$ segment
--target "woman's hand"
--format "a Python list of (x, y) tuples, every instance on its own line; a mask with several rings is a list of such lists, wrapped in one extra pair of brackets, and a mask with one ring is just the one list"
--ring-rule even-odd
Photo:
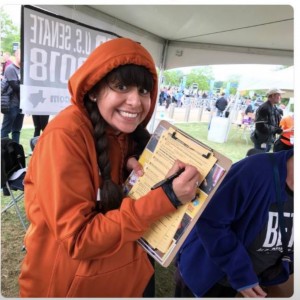
[(239, 292), (244, 296), (242, 297), (249, 298), (263, 298), (267, 296), (267, 293), (258, 285), (255, 286), (251, 288), (248, 288), (241, 291)]
[(135, 157), (132, 157), (128, 158), (126, 166), (128, 171), (131, 172), (133, 170), (137, 176), (142, 177), (144, 173), (142, 165), (141, 165)]
[(173, 180), (172, 184), (173, 190), (179, 201), (183, 204), (187, 203), (191, 201), (195, 198), (197, 189), (199, 185), (200, 181), (200, 175), (198, 171), (194, 166), (186, 164), (178, 160), (176, 160), (173, 166), (168, 173), (167, 176), (169, 176), (181, 169), (185, 170), (177, 177)]

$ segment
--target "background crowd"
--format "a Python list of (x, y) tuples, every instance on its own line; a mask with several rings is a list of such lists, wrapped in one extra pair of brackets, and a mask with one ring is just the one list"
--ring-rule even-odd
[[(12, 90), (10, 97), (10, 104), (9, 111), (5, 112), (3, 116), (2, 124), (1, 129), (1, 138), (7, 137), (11, 137), (13, 141), (20, 143), (20, 136), (23, 125), (24, 115), (20, 106), (20, 85), (21, 79), (20, 75), (21, 61), (21, 54), (20, 49), (15, 50), (13, 55), (8, 52), (1, 53), (1, 92), (4, 88), (4, 83), (7, 83)], [(49, 115), (32, 115), (32, 119), (35, 130), (33, 136), (36, 137), (40, 135), (47, 125), (49, 120)]]

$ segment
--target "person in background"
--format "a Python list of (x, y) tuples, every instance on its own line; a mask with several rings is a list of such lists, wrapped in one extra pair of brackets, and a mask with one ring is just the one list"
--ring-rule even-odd
[(182, 102), (184, 94), (183, 93), (181, 90), (178, 90), (175, 96), (176, 99), (177, 107), (181, 107), (183, 103)]
[(165, 108), (168, 109), (169, 105), (170, 107), (172, 96), (172, 92), (171, 88), (169, 88), (165, 91), (166, 93), (166, 99), (165, 97), (166, 101), (165, 104)]
[(176, 161), (169, 171), (168, 176), (184, 167), (184, 171), (180, 176), (143, 196), (137, 201), (123, 194), (123, 186), (135, 155), (141, 153), (149, 139), (149, 134), (146, 127), (153, 114), (157, 99), (157, 74), (154, 62), (148, 51), (138, 43), (126, 38), (117, 38), (99, 45), (70, 78), (68, 83), (72, 104), (51, 120), (37, 142), (30, 161), (24, 182), (25, 186), (25, 208), (30, 224), (24, 240), (26, 251), (19, 278), (20, 297), (117, 297), (142, 297), (149, 281), (154, 271), (146, 253), (137, 242), (155, 221), (168, 214), (175, 211), (177, 207), (192, 200), (196, 194), (196, 183), (199, 179), (199, 173), (195, 167)]
[(256, 110), (255, 119), (255, 129), (251, 137), (253, 143), (256, 149), (262, 149), (266, 152), (269, 152), (272, 147), (276, 137), (276, 134), (281, 134), (282, 130), (279, 125), (281, 119), (281, 115), (276, 105), (281, 101), (281, 96), (284, 92), (276, 88), (268, 90), (267, 94), (268, 100), (259, 106), (260, 107)]
[(45, 129), (48, 123), (49, 119), (49, 115), (32, 115), (32, 118), (34, 126), (34, 137), (40, 136), (41, 132)]
[[(269, 284), (275, 285), (281, 282), (292, 281), (294, 242), (293, 228), (294, 196), (294, 153), (293, 149), (274, 153), (266, 153), (254, 154), (239, 161), (233, 165), (205, 209), (191, 232), (179, 251), (177, 261), (175, 297), (226, 297), (235, 298), (238, 292), (245, 297), (258, 297), (263, 298), (267, 296), (264, 285)], [(283, 239), (287, 249), (285, 256), (286, 262), (291, 259), (290, 270), (283, 268)], [(278, 220), (283, 217), (285, 234), (283, 238)], [(274, 178), (274, 165), (278, 171), (279, 175), (278, 183)], [(283, 208), (280, 212), (276, 196), (279, 195)], [(281, 189), (277, 195), (277, 188)], [(275, 271), (279, 269), (282, 273)]]
[(286, 116), (281, 119), (280, 124), (279, 124), (283, 131), (282, 132), (278, 139), (274, 142), (273, 152), (277, 152), (282, 150), (286, 150), (290, 149), (294, 147), (294, 105), (291, 105), (291, 114)]
[(215, 104), (215, 105), (217, 109), (217, 116), (223, 117), (223, 113), (226, 108), (228, 104), (228, 102), (225, 97), (225, 93), (223, 92), (221, 95), (221, 97), (217, 99), (217, 100)]
[(246, 108), (244, 112), (242, 123), (245, 124), (251, 124), (253, 122), (254, 114), (253, 115), (254, 111), (254, 106), (251, 99), (247, 99), (245, 105), (246, 103)]
[(3, 65), (1, 62), (0, 67), (0, 78), (2, 82), (3, 76)]
[(246, 102), (246, 106), (247, 106), (245, 110), (245, 115), (250, 116), (248, 115), (254, 113), (254, 105), (252, 100), (251, 99), (247, 99)]
[(11, 54), (8, 52), (4, 52), (2, 58), (3, 62), (2, 60), (2, 71), (1, 75), (4, 75), (4, 73), (6, 69), (9, 65), (13, 63), (13, 61), (11, 59)]
[(20, 139), (20, 135), (23, 124), (24, 116), (20, 107), (20, 51), (19, 49), (15, 51), (15, 62), (11, 64), (5, 69), (4, 76), (7, 80), (13, 91), (10, 100), (10, 109), (9, 113), (3, 115), (3, 118), (1, 130), (1, 138), (5, 137), (9, 137), (10, 132), (11, 133), (11, 137), (13, 141), (19, 143)]
[(159, 96), (159, 104), (161, 107), (164, 103), (166, 99), (166, 95), (167, 96), (164, 88), (161, 88), (161, 90)]

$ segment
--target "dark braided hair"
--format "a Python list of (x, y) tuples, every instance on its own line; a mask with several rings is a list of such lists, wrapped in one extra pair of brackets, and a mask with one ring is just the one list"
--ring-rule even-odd
[[(86, 94), (84, 98), (84, 104), (90, 117), (90, 119), (94, 128), (94, 137), (97, 156), (97, 160), (103, 182), (100, 194), (101, 200), (98, 209), (103, 213), (107, 212), (107, 211), (119, 208), (124, 197), (123, 191), (122, 187), (112, 181), (111, 176), (111, 164), (109, 158), (109, 152), (108, 141), (105, 130), (108, 125), (100, 113), (96, 102), (91, 101), (89, 98), (89, 94)], [(101, 87), (103, 87), (108, 82), (117, 80), (121, 82), (125, 85), (134, 85), (143, 87), (150, 91), (153, 89), (153, 78), (150, 72), (143, 66), (131, 65), (124, 65), (115, 69), (108, 74), (97, 84), (91, 89), (91, 92), (98, 93)], [(136, 154), (140, 155), (147, 143), (150, 137), (149, 132), (140, 124), (131, 135), (136, 145)]]
[(95, 145), (97, 154), (97, 158), (98, 164), (103, 182), (101, 189), (100, 195), (101, 199), (98, 209), (104, 213), (110, 210), (118, 208), (120, 205), (123, 195), (122, 188), (111, 180), (111, 167), (108, 152), (108, 141), (105, 130), (107, 124), (99, 112), (97, 105), (97, 103), (90, 101), (86, 95), (85, 100), (85, 106), (90, 116), (90, 118), (94, 128), (94, 133)]

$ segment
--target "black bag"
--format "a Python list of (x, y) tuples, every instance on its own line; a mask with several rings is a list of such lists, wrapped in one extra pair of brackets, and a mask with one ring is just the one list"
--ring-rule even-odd
[(20, 169), (25, 168), (26, 164), (25, 159), (25, 155), (23, 146), (21, 145), (9, 138), (5, 137), (6, 138), (1, 138), (1, 188), (5, 186), (7, 181), (14, 172)]
[(10, 101), (13, 90), (9, 84), (6, 78), (4, 77), (1, 81), (1, 113), (5, 114), (9, 113), (10, 109)]
[(256, 143), (262, 144), (263, 143), (269, 143), (271, 139), (269, 135), (265, 134), (262, 134), (255, 129), (250, 133), (250, 137), (251, 141), (255, 144)]

